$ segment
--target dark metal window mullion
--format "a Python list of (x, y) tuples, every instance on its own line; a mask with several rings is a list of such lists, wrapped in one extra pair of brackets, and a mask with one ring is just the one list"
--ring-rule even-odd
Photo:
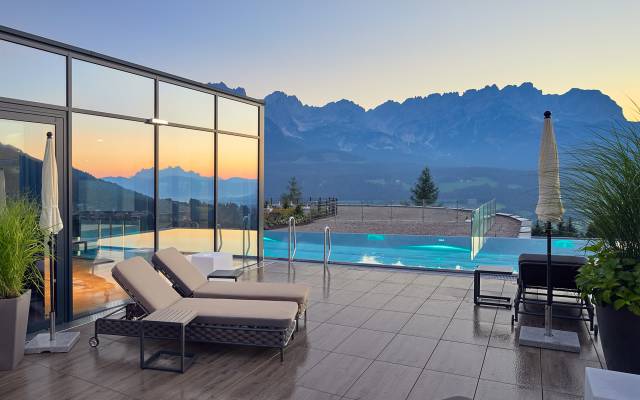
[[(159, 187), (159, 131), (160, 127), (156, 124), (154, 127), (154, 252), (158, 251), (159, 247), (159, 233), (160, 219), (159, 212), (160, 208)], [(154, 83), (154, 118), (159, 118), (159, 82), (156, 76)]]
[(65, 321), (69, 321), (73, 320), (73, 269), (72, 265), (73, 243), (73, 178), (72, 149), (72, 58), (70, 54), (67, 54), (66, 61), (66, 80), (67, 102), (66, 121), (65, 144), (66, 148), (63, 168), (66, 168), (65, 180), (66, 190), (66, 196), (65, 213), (67, 217), (65, 221), (67, 225), (65, 230), (66, 248), (66, 257), (64, 257), (64, 268), (65, 272), (63, 280), (64, 280), (65, 292), (61, 298), (65, 304), (59, 309), (63, 310), (63, 317)]
[(214, 105), (215, 105), (214, 112), (214, 161), (214, 203), (213, 208), (214, 238), (213, 249), (214, 251), (218, 250), (218, 236), (222, 234), (221, 232), (218, 232), (218, 157), (218, 135), (217, 131), (218, 123), (218, 96), (215, 96)]

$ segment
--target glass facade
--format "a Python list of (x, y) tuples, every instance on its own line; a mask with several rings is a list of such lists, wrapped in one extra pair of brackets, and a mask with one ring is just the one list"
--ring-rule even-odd
[(221, 229), (222, 243), (221, 251), (243, 254), (250, 256), (256, 256), (256, 252), (258, 220), (257, 216), (258, 184), (257, 168), (258, 164), (258, 143), (256, 139), (222, 134), (218, 135), (218, 223)]
[(0, 39), (0, 97), (13, 98), (21, 100), (45, 103), (61, 106), (66, 105), (66, 58), (63, 56), (6, 41)]
[(90, 110), (135, 117), (146, 118), (152, 117), (154, 113), (154, 83), (153, 79), (88, 62), (74, 59), (72, 65), (72, 74), (73, 88), (72, 93), (73, 107)]
[(128, 298), (111, 276), (111, 270), (115, 263), (132, 256), (140, 255), (149, 258), (154, 249), (154, 127), (147, 124), (110, 118), (74, 113), (72, 117), (72, 230), (73, 246), (72, 250), (73, 308), (75, 315), (80, 315)]
[[(25, 36), (0, 27), (0, 170), (4, 176), (6, 193), (39, 193), (41, 182), (41, 159), (45, 141), (37, 139), (44, 130), (55, 130), (58, 149), (57, 158), (62, 192), (60, 208), (65, 227), (59, 236), (59, 253), (56, 260), (58, 285), (57, 310), (62, 322), (120, 304), (128, 298), (111, 276), (111, 270), (117, 262), (135, 256), (149, 257), (159, 248), (174, 246), (187, 253), (213, 250), (217, 247), (233, 254), (238, 262), (254, 263), (262, 251), (258, 205), (263, 201), (259, 187), (262, 165), (259, 155), (263, 144), (260, 134), (263, 103), (249, 99), (222, 94), (206, 86), (83, 50)], [(25, 109), (31, 115), (55, 114), (62, 121), (54, 128), (3, 119), (3, 112)], [(30, 320), (37, 322), (45, 318), (46, 301), (41, 297)], [(39, 265), (46, 276), (45, 265)]]
[(192, 252), (212, 251), (214, 244), (213, 234), (214, 222), (214, 177), (215, 173), (214, 156), (214, 134), (210, 132), (172, 127), (162, 126), (159, 133), (159, 227), (159, 248), (175, 247), (184, 252)]
[(218, 129), (229, 132), (241, 133), (251, 135), (258, 135), (259, 126), (258, 121), (259, 117), (258, 112), (258, 107), (245, 103), (221, 97), (218, 98)]

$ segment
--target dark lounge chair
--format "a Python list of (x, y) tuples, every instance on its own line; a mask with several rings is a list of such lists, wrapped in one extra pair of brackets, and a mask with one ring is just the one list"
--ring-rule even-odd
[[(582, 299), (579, 295), (575, 280), (579, 270), (587, 261), (584, 257), (552, 255), (552, 265), (551, 284), (554, 298), (553, 303), (554, 309), (561, 312), (554, 312), (553, 317), (558, 318), (589, 321), (590, 330), (594, 331), (594, 308), (590, 301)], [(519, 273), (517, 281), (518, 286), (514, 302), (514, 314), (512, 318), (512, 324), (518, 321), (520, 314), (544, 316), (543, 308), (546, 303), (547, 279), (547, 254), (520, 254), (519, 261)], [(587, 316), (582, 312), (587, 310)], [(595, 327), (595, 334), (597, 334), (597, 327)]]

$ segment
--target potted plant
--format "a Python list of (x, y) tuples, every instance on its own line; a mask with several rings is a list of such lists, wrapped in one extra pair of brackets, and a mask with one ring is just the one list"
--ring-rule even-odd
[(590, 297), (595, 304), (602, 346), (608, 369), (619, 371), (640, 374), (640, 264), (640, 129), (630, 124), (615, 127), (606, 135), (601, 135), (574, 155), (574, 162), (570, 170), (568, 196), (573, 205), (589, 224), (589, 229), (596, 237), (586, 249), (591, 252), (586, 265), (581, 268), (576, 282), (583, 296)]
[(0, 322), (0, 370), (14, 369), (23, 358), (31, 294), (30, 287), (41, 288), (42, 276), (37, 268), (37, 263), (43, 259), (45, 247), (44, 236), (38, 222), (39, 216), (39, 209), (36, 203), (27, 199), (16, 199), (7, 201), (6, 205), (0, 208)]

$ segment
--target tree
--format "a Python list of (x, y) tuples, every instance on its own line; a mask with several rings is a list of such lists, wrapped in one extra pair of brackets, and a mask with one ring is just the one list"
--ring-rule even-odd
[(415, 186), (411, 191), (412, 192), (411, 199), (415, 205), (424, 205), (422, 204), (431, 205), (437, 201), (439, 191), (432, 179), (429, 168), (425, 167), (422, 171)]
[(293, 204), (297, 205), (297, 204), (301, 203), (302, 194), (301, 189), (298, 185), (297, 180), (294, 175), (288, 182), (287, 192), (283, 193), (281, 196), (281, 200), (283, 204)]
[(536, 220), (536, 222), (531, 231), (532, 236), (544, 236), (545, 234), (545, 230), (541, 225), (539, 220)]

